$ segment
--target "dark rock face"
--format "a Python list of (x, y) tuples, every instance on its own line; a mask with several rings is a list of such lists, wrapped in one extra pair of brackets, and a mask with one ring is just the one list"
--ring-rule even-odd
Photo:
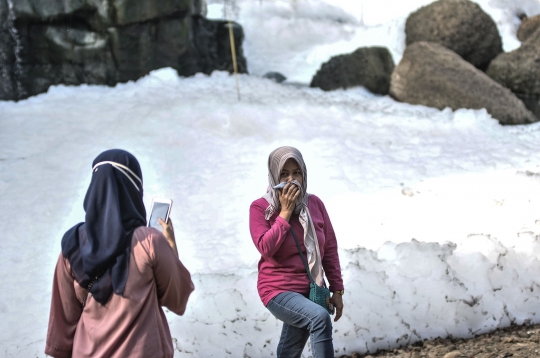
[(0, 98), (11, 99), (12, 94), (18, 93), (17, 85), (14, 79), (14, 71), (16, 67), (15, 47), (14, 34), (12, 34), (12, 26), (13, 20), (9, 15), (7, 2), (3, 1), (0, 1)]
[(357, 86), (363, 86), (374, 93), (383, 95), (388, 94), (390, 83), (390, 77), (395, 66), (391, 55), (387, 48), (381, 47), (368, 47), (364, 48), (360, 48), (350, 54), (336, 56), (331, 58), (328, 62), (324, 63), (312, 79), (311, 87), (318, 87), (326, 91)]
[(493, 79), (502, 85), (508, 88), (517, 95), (524, 99), (529, 108), (540, 118), (540, 114), (538, 111), (538, 104), (540, 100), (540, 28), (538, 28), (519, 48), (511, 52), (501, 54), (492, 61), (486, 73)]
[(495, 23), (476, 3), (468, 0), (439, 0), (419, 9), (408, 17), (405, 28), (407, 45), (420, 41), (424, 41), (438, 43), (450, 49), (478, 68), (485, 69), (491, 60), (502, 51), (502, 42)]
[[(195, 7), (202, 7), (202, 0), (156, 0), (151, 1), (135, 0), (71, 0), (61, 1), (21, 0), (0, 0), (0, 100), (17, 100), (46, 91), (52, 85), (60, 84), (77, 85), (82, 83), (111, 85), (137, 79), (158, 68), (174, 67), (180, 75), (187, 76), (200, 72), (210, 73), (214, 70), (233, 70), (228, 23), (224, 21), (212, 21), (191, 13)], [(232, 24), (239, 72), (246, 72), (247, 66), (242, 51), (243, 31), (239, 24)]]
[(426, 42), (416, 42), (406, 48), (402, 60), (395, 69), (392, 75), (390, 93), (395, 99), (412, 104), (418, 104), (442, 109), (448, 106), (454, 110), (461, 108), (479, 109), (484, 108), (502, 124), (523, 124), (539, 121), (512, 92), (491, 79), (484, 73), (465, 61), (454, 52), (439, 44)]
[[(178, 71), (180, 75), (187, 76), (193, 75), (198, 72), (209, 74), (214, 70), (234, 71), (230, 43), (229, 23), (226, 21), (209, 20), (200, 16), (193, 16), (191, 23), (192, 28), (191, 32), (192, 36), (187, 53), (181, 59), (180, 67), (175, 67)], [(238, 23), (232, 23), (238, 70), (239, 73), (247, 73), (247, 62), (243, 54), (241, 45), (244, 38), (243, 29)]]
[(539, 27), (540, 29), (540, 14), (529, 18), (524, 18), (519, 27), (517, 34), (517, 38), (522, 42), (526, 41), (528, 37), (534, 33)]

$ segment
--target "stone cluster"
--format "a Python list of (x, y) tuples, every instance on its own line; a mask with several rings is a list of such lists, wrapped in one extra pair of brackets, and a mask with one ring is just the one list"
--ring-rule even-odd
[(357, 49), (354, 53), (334, 57), (324, 64), (312, 79), (311, 86), (327, 90), (363, 86), (377, 94), (388, 94), (398, 101), (443, 109), (448, 107), (454, 110), (461, 108), (479, 109), (484, 108), (502, 124), (525, 124), (540, 121), (540, 15), (524, 19), (517, 35), (523, 42), (521, 47), (509, 53), (503, 53), (501, 38), (495, 23), (476, 3), (469, 0), (438, 0), (411, 13), (407, 19), (405, 29), (407, 47), (399, 64), (395, 67), (388, 49), (377, 47)]

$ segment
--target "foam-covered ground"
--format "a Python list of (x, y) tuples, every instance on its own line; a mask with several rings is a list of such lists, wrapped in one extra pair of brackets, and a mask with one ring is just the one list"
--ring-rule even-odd
[[(346, 290), (344, 318), (334, 325), (334, 346), (338, 352), (371, 351), (438, 336), (466, 337), (512, 323), (539, 322), (540, 224), (540, 124), (503, 128), (483, 110), (444, 111), (398, 103), (387, 97), (375, 96), (360, 88), (327, 93), (296, 83), (280, 85), (252, 74), (239, 76), (242, 101), (237, 101), (234, 78), (223, 72), (180, 79), (171, 69), (162, 69), (136, 82), (110, 88), (101, 86), (53, 87), (48, 93), (16, 103), (0, 101), (0, 230), (4, 237), (0, 258), (0, 354), (9, 357), (42, 357), (50, 302), (51, 280), (63, 232), (84, 217), (82, 201), (90, 179), (92, 158), (107, 148), (125, 148), (137, 156), (143, 169), (147, 208), (153, 196), (170, 197), (174, 202), (172, 213), (181, 259), (193, 273), (196, 289), (184, 317), (168, 315), (178, 357), (271, 356), (275, 352), (281, 324), (262, 306), (256, 292), (257, 262), (259, 258), (248, 231), (248, 205), (263, 194), (267, 184), (266, 160), (270, 151), (280, 145), (295, 145), (303, 152), (308, 168), (308, 190), (324, 200), (337, 232)], [(246, 41), (246, 51), (250, 67), (272, 70)], [(237, 9), (254, 12), (259, 3), (237, 2)], [(286, 7), (282, 1), (261, 2), (275, 12)], [(300, 82), (309, 68), (295, 66)], [(257, 23), (246, 21), (246, 37)], [(323, 50), (316, 44), (311, 44), (313, 54)], [(522, 2), (531, 7), (539, 2)], [(321, 27), (316, 17), (310, 21)]]

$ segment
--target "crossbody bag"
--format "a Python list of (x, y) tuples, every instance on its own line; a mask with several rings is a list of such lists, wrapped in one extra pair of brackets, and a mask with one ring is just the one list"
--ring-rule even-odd
[(302, 252), (299, 243), (292, 226), (291, 225), (290, 230), (294, 239), (301, 258), (307, 272), (308, 276), (310, 280), (310, 287), (309, 298), (310, 300), (326, 309), (329, 314), (334, 315), (334, 307), (330, 300), (330, 290), (326, 286), (326, 284), (323, 279), (324, 286), (322, 287), (316, 284), (313, 279), (307, 263), (307, 261)]

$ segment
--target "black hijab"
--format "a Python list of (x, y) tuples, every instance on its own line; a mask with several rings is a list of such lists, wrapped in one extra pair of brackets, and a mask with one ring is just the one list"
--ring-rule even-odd
[[(113, 293), (123, 295), (128, 276), (132, 234), (137, 227), (146, 225), (146, 212), (143, 202), (142, 173), (137, 159), (125, 150), (113, 149), (102, 153), (95, 158), (92, 167), (92, 179), (84, 200), (85, 222), (76, 225), (65, 233), (61, 243), (63, 256), (69, 260), (75, 278), (81, 287), (86, 288), (97, 277), (99, 278), (92, 286), (90, 291), (95, 299), (104, 306)], [(79, 235), (81, 230), (85, 231), (86, 235)]]

